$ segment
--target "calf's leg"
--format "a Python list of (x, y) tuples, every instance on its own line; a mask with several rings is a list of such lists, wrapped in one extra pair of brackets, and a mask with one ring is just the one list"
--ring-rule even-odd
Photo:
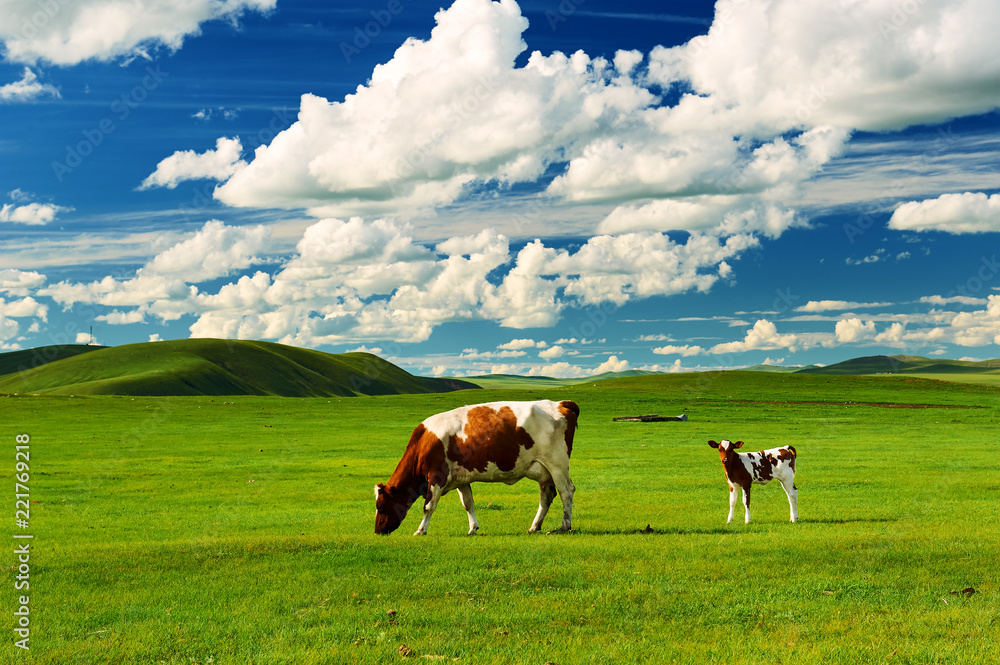
[(745, 524), (749, 524), (751, 520), (750, 505), (750, 492), (751, 486), (748, 484), (742, 488), (743, 501), (745, 509)]
[(730, 493), (729, 500), (730, 508), (727, 520), (727, 524), (732, 522), (735, 512), (735, 508), (738, 498), (738, 488), (730, 483), (729, 488)]
[(794, 523), (797, 521), (797, 490), (792, 479), (787, 480), (782, 480), (781, 485), (787, 496), (790, 509), (790, 521)]

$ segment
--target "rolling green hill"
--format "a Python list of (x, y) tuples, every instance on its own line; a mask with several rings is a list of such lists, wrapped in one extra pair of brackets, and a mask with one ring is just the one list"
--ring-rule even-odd
[(186, 339), (111, 347), (73, 354), (25, 371), (19, 371), (19, 359), (4, 364), (14, 369), (0, 376), (0, 393), (96, 395), (100, 394), (166, 396), (219, 395), (340, 396), (443, 392), (479, 387), (467, 381), (418, 377), (376, 356), (365, 353), (332, 354), (267, 342), (206, 339)]
[(1000, 360), (970, 361), (943, 359), (930, 359), (924, 357), (905, 355), (873, 356), (857, 358), (828, 366), (803, 369), (798, 373), (828, 375), (863, 375), (890, 374), (970, 383), (1000, 384)]

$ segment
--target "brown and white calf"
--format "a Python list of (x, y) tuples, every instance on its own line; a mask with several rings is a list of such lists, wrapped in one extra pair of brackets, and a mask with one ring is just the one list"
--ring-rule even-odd
[(532, 402), (502, 402), (465, 406), (429, 417), (415, 428), (402, 458), (388, 482), (375, 486), (376, 504), (375, 534), (387, 535), (398, 528), (412, 504), (422, 495), (425, 499), (423, 519), (414, 535), (426, 535), (428, 524), (441, 496), (452, 490), (457, 490), (469, 519), (469, 535), (476, 534), (478, 527), (470, 483), (475, 482), (503, 482), (512, 485), (524, 477), (539, 482), (541, 503), (528, 532), (538, 531), (557, 492), (563, 504), (562, 531), (570, 531), (574, 488), (569, 475), (569, 461), (580, 408), (572, 401), (541, 400)]
[(707, 445), (718, 449), (730, 491), (730, 508), (727, 523), (733, 522), (738, 489), (742, 489), (746, 523), (751, 522), (750, 503), (750, 489), (753, 484), (765, 485), (772, 480), (776, 480), (780, 483), (788, 498), (790, 509), (790, 522), (797, 522), (797, 489), (794, 483), (796, 451), (791, 445), (752, 453), (739, 453), (735, 450), (743, 446), (743, 441), (732, 442), (724, 439), (720, 443), (710, 439)]

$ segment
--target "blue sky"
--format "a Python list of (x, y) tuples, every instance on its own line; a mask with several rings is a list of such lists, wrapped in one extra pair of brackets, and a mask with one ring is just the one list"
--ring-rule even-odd
[(264, 339), (336, 352), (366, 348), (424, 374), (518, 373), (575, 376), (622, 369), (680, 371), (771, 363), (827, 364), (862, 355), (899, 354), (984, 359), (1000, 356), (1000, 121), (1000, 9), (991, 1), (724, 0), (717, 3), (459, 0), (452, 5), (406, 0), (355, 3), (272, 0), (194, 0), (179, 7), (166, 0), (40, 0), (5, 4), (0, 20), (0, 351), (87, 340), (92, 325), (98, 343), (113, 345), (193, 336)]

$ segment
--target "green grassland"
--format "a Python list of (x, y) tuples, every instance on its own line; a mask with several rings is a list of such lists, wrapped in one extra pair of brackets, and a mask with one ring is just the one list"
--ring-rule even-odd
[[(731, 372), (626, 378), (574, 386), (348, 398), (210, 397), (0, 396), (0, 441), (8, 441), (9, 460), (0, 473), (12, 487), (15, 434), (31, 435), (31, 654), (14, 649), (12, 631), (0, 651), (2, 662), (223, 664), (452, 662), (469, 663), (994, 663), (1000, 661), (1000, 590), (997, 576), (1000, 512), (999, 388), (904, 378)], [(393, 536), (375, 537), (372, 485), (389, 477), (414, 426), (427, 415), (473, 401), (541, 398), (574, 399), (582, 410), (570, 471), (577, 488), (572, 534), (525, 534), (537, 505), (537, 484), (474, 485), (482, 536), (466, 537), (466, 517), (455, 494), (444, 497), (425, 537), (415, 539), (419, 504)], [(799, 524), (788, 524), (787, 502), (779, 486), (754, 488), (754, 523), (726, 525), (727, 493), (719, 460), (707, 439), (743, 439), (750, 450), (791, 443), (798, 449)], [(683, 412), (690, 422), (613, 423), (615, 415)], [(9, 579), (3, 604), (9, 623), (16, 593)], [(558, 500), (545, 526), (557, 526)]]
[(82, 346), (51, 347), (0, 355), (0, 393), (71, 395), (143, 395), (147, 396), (246, 395), (273, 395), (289, 397), (317, 397), (437, 392), (477, 387), (467, 382), (415, 376), (375, 355), (364, 353), (333, 354), (262, 341), (206, 339), (183, 339), (101, 348)]

